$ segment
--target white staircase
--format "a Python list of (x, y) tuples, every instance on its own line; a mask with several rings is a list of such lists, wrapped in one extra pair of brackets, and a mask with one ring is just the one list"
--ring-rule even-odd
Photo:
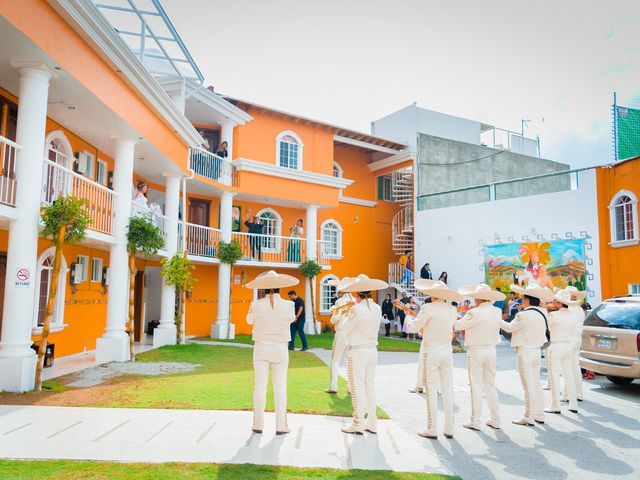
[(414, 285), (415, 279), (415, 274), (407, 269), (397, 262), (393, 262), (388, 265), (388, 283), (393, 287), (400, 292), (408, 293), (406, 295), (413, 297), (416, 302), (421, 305), (424, 301), (425, 295), (415, 289)]

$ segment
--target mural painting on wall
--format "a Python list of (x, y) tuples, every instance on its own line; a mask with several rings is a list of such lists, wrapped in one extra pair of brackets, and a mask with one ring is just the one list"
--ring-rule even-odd
[(586, 277), (584, 243), (584, 239), (572, 239), (566, 240), (514, 243), (490, 245), (484, 247), (485, 265), (485, 282), (493, 288), (498, 288), (504, 292), (509, 292), (511, 284), (526, 285), (532, 283), (551, 288), (557, 287), (563, 288), (571, 284), (581, 290), (586, 290)]

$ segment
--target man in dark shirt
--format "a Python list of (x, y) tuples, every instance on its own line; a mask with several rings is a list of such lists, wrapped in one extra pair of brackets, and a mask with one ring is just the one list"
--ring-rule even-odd
[(294, 350), (294, 346), (296, 331), (299, 334), (302, 342), (302, 347), (301, 351), (305, 351), (308, 350), (308, 346), (306, 336), (304, 331), (305, 317), (305, 309), (304, 300), (298, 296), (294, 290), (288, 292), (289, 299), (294, 302), (294, 307), (296, 319), (290, 326), (291, 339), (289, 343), (289, 350)]

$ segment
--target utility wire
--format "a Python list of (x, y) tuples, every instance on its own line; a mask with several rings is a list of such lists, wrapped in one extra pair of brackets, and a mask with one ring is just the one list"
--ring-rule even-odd
[(420, 165), (435, 166), (449, 166), (465, 164), (480, 161), (494, 157), (501, 154), (505, 153), (505, 151), (499, 151), (483, 157), (481, 157), (457, 162), (449, 163), (436, 163), (420, 162)]

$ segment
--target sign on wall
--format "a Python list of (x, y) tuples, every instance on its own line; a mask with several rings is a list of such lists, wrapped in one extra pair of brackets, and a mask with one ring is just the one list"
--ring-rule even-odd
[(571, 239), (551, 241), (514, 243), (490, 245), (484, 247), (485, 265), (485, 282), (494, 289), (498, 288), (506, 293), (510, 291), (510, 285), (514, 284), (525, 285), (532, 283), (551, 288), (557, 287), (564, 288), (570, 284), (581, 290), (586, 290), (586, 276), (584, 239)]
[(19, 268), (16, 272), (15, 283), (15, 287), (24, 288), (28, 288), (30, 285), (30, 276), (31, 276), (29, 268)]

